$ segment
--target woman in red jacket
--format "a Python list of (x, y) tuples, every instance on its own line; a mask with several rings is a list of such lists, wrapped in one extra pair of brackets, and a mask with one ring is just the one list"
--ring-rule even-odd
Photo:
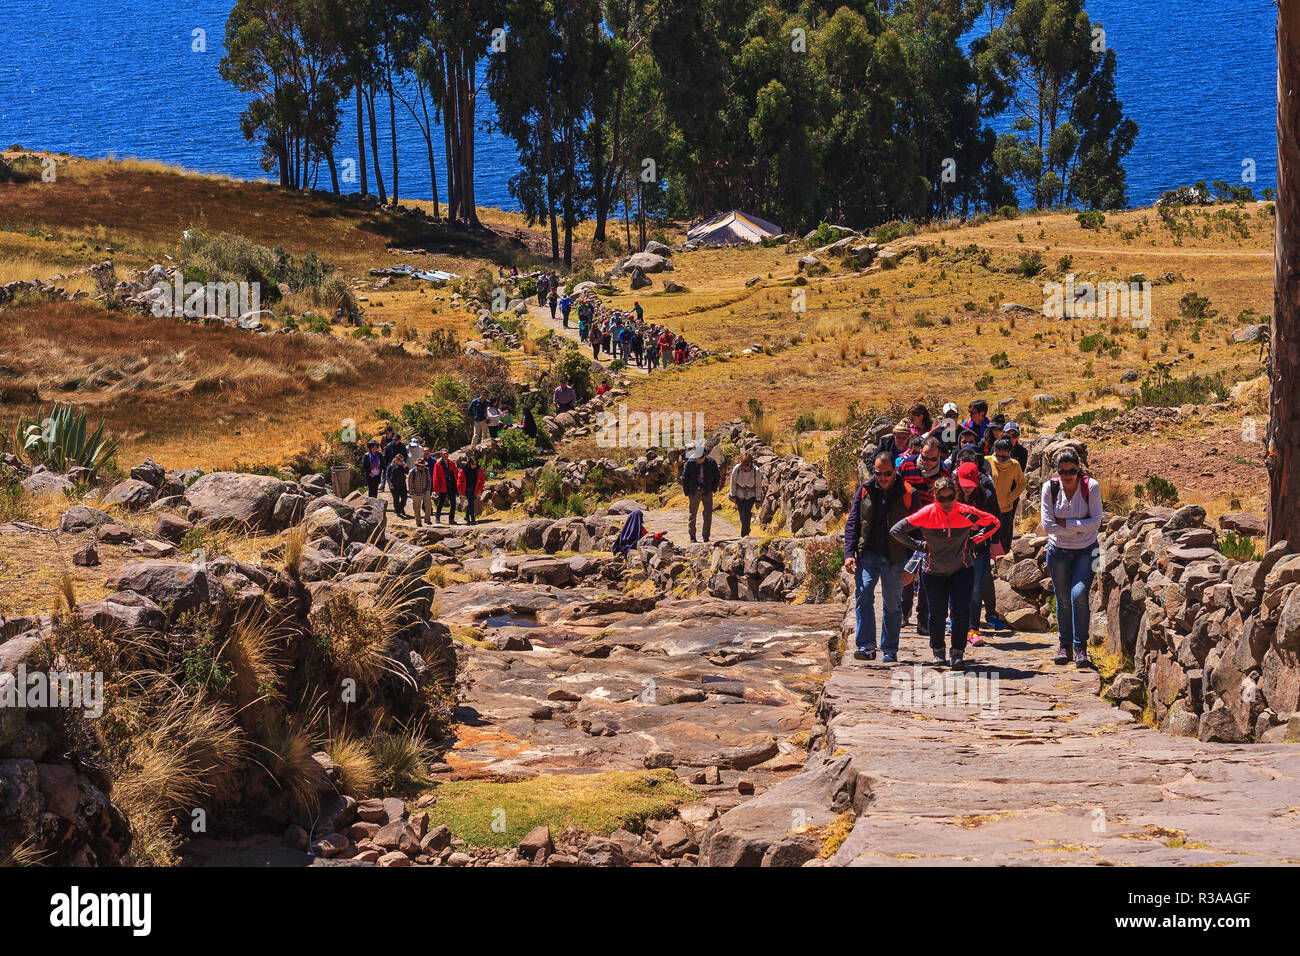
[(458, 491), (466, 498), (464, 511), (467, 524), (473, 525), (477, 523), (478, 509), (478, 497), (482, 493), (485, 483), (485, 470), (478, 465), (476, 457), (472, 453), (468, 458), (465, 465), (459, 472), (457, 480)]
[[(955, 670), (965, 670), (964, 655), (969, 629), (974, 570), (973, 550), (994, 536), (999, 528), (999, 519), (991, 514), (959, 501), (957, 485), (950, 476), (941, 475), (932, 484), (935, 501), (896, 523), (890, 531), (894, 539), (905, 546), (924, 552), (923, 582), (928, 598), (930, 641), (933, 654), (932, 666), (950, 666)], [(945, 659), (945, 619), (951, 618), (951, 660)]]
[(439, 459), (433, 463), (433, 489), (437, 496), (435, 512), (435, 523), (440, 523), (444, 503), (448, 506), (448, 520), (451, 525), (455, 525), (456, 499), (457, 489), (461, 482), (460, 471), (449, 456), (448, 449), (442, 448)]

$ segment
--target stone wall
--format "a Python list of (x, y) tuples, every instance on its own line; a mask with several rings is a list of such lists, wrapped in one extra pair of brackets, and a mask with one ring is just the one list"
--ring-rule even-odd
[(1300, 736), (1300, 593), (1300, 559), (1287, 542), (1278, 542), (1258, 561), (1241, 562), (1222, 555), (1216, 531), (1204, 526), (1205, 511), (1195, 505), (1173, 510), (1152, 507), (1108, 520), (1102, 540), (1101, 572), (1092, 596), (1094, 638), (1104, 640), (1107, 650), (1132, 660), (1133, 673), (1119, 675), (1107, 693), (1115, 700), (1145, 707), (1161, 729), (1173, 734), (1227, 742), (1273, 742)]

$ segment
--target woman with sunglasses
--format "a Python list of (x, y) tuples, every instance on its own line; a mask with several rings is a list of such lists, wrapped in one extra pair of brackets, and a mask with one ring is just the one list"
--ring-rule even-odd
[(1099, 484), (1082, 471), (1077, 453), (1069, 447), (1058, 454), (1056, 466), (1057, 478), (1043, 484), (1041, 494), (1041, 523), (1049, 538), (1046, 554), (1047, 568), (1053, 582), (1057, 608), (1059, 647), (1053, 663), (1066, 664), (1071, 660), (1071, 645), (1075, 664), (1079, 669), (1091, 666), (1087, 650), (1090, 621), (1089, 594), (1097, 566), (1098, 549), (1097, 540), (1102, 518), (1102, 497)]
[[(958, 489), (953, 479), (946, 474), (935, 479), (933, 486), (934, 502), (896, 523), (891, 530), (892, 537), (900, 544), (924, 552), (922, 583), (928, 598), (930, 643), (934, 658), (930, 666), (949, 666), (955, 670), (965, 670), (964, 655), (969, 628), (974, 571), (973, 550), (997, 534), (999, 523), (994, 515), (958, 501)], [(951, 659), (945, 659), (945, 620), (951, 618)]]

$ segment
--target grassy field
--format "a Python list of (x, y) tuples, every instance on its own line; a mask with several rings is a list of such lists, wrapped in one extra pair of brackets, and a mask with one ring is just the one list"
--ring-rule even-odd
[[(1173, 376), (1222, 374), (1228, 384), (1261, 374), (1259, 346), (1230, 342), (1234, 328), (1267, 320), (1272, 307), (1272, 204), (1253, 202), (1162, 212), (1148, 208), (1108, 214), (1101, 228), (1085, 228), (1072, 213), (1030, 213), (977, 225), (929, 227), (890, 245), (907, 253), (894, 267), (852, 271), (831, 260), (828, 273), (795, 283), (802, 246), (694, 251), (674, 255), (675, 271), (633, 294), (621, 279), (614, 306), (640, 301), (650, 319), (680, 331), (714, 355), (682, 369), (629, 380), (631, 410), (701, 412), (710, 426), (747, 413), (752, 399), (762, 403), (778, 446), (817, 458), (853, 404), (864, 413), (916, 400), (966, 402), (979, 395), (1023, 422), (1027, 436), (1091, 409), (1121, 406), (1122, 380), (1169, 362)], [(0, 185), (0, 282), (65, 274), (112, 257), (120, 272), (165, 260), (189, 226), (240, 233), (258, 243), (332, 261), (353, 283), (370, 324), (393, 334), (368, 345), (345, 338), (348, 329), (293, 347), (284, 339), (111, 313), (86, 305), (23, 305), (0, 328), (5, 357), (0, 426), (42, 404), (61, 399), (91, 406), (124, 436), (128, 461), (150, 454), (172, 466), (276, 463), (350, 417), (365, 431), (375, 408), (395, 408), (423, 394), (437, 363), (391, 347), (442, 330), (475, 341), (472, 314), (452, 304), (449, 289), (401, 279), (381, 287), (366, 273), (373, 267), (407, 262), (471, 277), (505, 262), (527, 267), (547, 233), (518, 214), (483, 208), (481, 217), (498, 235), (471, 234), (313, 195), (287, 194), (270, 185), (194, 174), (150, 163), (59, 158), (56, 181)], [(1045, 282), (1148, 280), (1152, 283), (1150, 328), (1134, 328), (1129, 319), (1051, 319), (1042, 315)], [(1226, 440), (1242, 429), (1239, 412), (1193, 423), (1144, 444)], [(530, 324), (523, 352), (508, 357), (520, 381), (537, 374)], [(592, 254), (589, 222), (577, 231), (579, 256)], [(607, 257), (623, 244), (622, 224), (612, 225)], [(1250, 460), (1256, 449), (1223, 446), (1228, 457)], [(686, 293), (663, 293), (666, 276), (686, 287)], [(1000, 312), (1003, 303), (1016, 303), (1032, 311)], [(85, 279), (73, 279), (68, 287), (91, 291)], [(596, 260), (597, 274), (616, 260)], [(565, 451), (595, 453), (580, 443)]]

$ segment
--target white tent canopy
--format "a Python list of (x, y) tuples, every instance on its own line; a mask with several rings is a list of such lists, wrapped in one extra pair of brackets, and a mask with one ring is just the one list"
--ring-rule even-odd
[(782, 234), (779, 226), (739, 210), (730, 210), (707, 219), (692, 227), (687, 234), (687, 240), (701, 245), (717, 246), (744, 243), (755, 244), (766, 238)]

